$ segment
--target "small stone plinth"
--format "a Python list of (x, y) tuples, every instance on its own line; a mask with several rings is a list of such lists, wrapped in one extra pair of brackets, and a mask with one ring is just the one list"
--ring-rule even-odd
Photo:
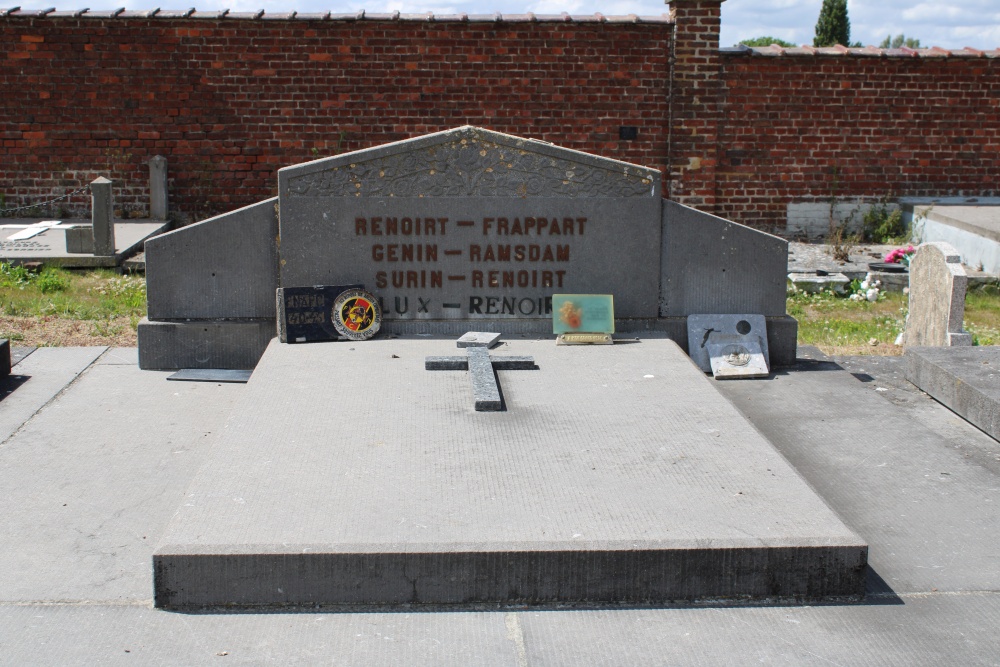
[(812, 293), (817, 293), (827, 290), (831, 290), (838, 294), (845, 294), (850, 283), (850, 278), (841, 273), (837, 273), (822, 275), (814, 273), (792, 273), (788, 274), (788, 279), (797, 290)]

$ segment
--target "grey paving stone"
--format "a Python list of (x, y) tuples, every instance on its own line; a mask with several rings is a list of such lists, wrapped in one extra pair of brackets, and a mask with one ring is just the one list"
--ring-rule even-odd
[[(144, 372), (132, 365), (93, 365), (0, 447), (0, 529), (6, 546), (0, 550), (0, 600), (7, 603), (57, 600), (65, 603), (105, 601), (148, 601), (151, 597), (151, 556), (159, 534), (183, 498), (183, 489), (198, 468), (214, 434), (222, 430), (223, 421), (244, 386), (164, 382), (165, 373)], [(23, 362), (33, 377), (18, 392), (36, 382), (60, 390), (105, 348), (42, 348)], [(6, 404), (13, 396), (0, 403), (0, 420), (7, 416)], [(60, 381), (44, 383), (50, 377)]]
[(423, 366), (428, 353), (454, 352), (454, 340), (375, 340), (349, 345), (271, 346), (247, 387), (248, 393), (164, 536), (155, 561), (157, 604), (169, 606), (337, 603), (368, 604), (490, 601), (637, 600), (750, 595), (849, 595), (857, 590), (864, 545), (725, 400), (671, 341), (650, 339), (631, 345), (558, 347), (551, 341), (508, 341), (505, 350), (536, 358), (540, 371), (500, 373), (507, 412), (475, 413), (465, 379), (453, 373), (428, 373)]
[(929, 398), (915, 397), (901, 405), (879, 398), (876, 382), (865, 383), (830, 361), (803, 361), (798, 369), (777, 373), (768, 381), (748, 383), (717, 383), (717, 387), (787, 459), (846, 522), (870, 543), (869, 564), (882, 583), (877, 587), (897, 594), (938, 591), (1000, 591), (1000, 563), (995, 556), (995, 528), (1000, 522), (1000, 445)]
[(72, 382), (108, 348), (98, 347), (79, 347), (75, 348), (40, 348), (17, 364), (10, 375), (0, 381), (0, 446), (5, 441)]

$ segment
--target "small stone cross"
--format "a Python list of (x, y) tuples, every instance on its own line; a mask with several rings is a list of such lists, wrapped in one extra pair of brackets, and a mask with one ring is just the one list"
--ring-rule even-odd
[(514, 370), (537, 369), (532, 356), (521, 356), (491, 357), (486, 346), (467, 346), (467, 356), (430, 356), (425, 359), (425, 370), (469, 370), (475, 399), (475, 411), (502, 411), (503, 407), (500, 392), (499, 382), (494, 370)]
[[(29, 239), (50, 229), (65, 229), (62, 222), (57, 220), (49, 220), (28, 225), (22, 224), (8, 224), (0, 225), (0, 228), (7, 229), (20, 229), (22, 230), (6, 238), (5, 241), (16, 241)], [(70, 224), (71, 227), (75, 225)]]

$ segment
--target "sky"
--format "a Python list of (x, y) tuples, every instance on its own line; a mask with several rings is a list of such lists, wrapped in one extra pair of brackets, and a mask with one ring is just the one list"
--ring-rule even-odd
[[(137, 10), (158, 7), (165, 9), (186, 9), (194, 5), (200, 10), (251, 11), (261, 9), (274, 12), (353, 12), (363, 9), (370, 12), (389, 12), (397, 10), (408, 13), (432, 12), (436, 14), (526, 13), (615, 14), (659, 15), (669, 11), (663, 0), (404, 0), (240, 0), (118, 0), (0, 0), (0, 7), (19, 5), (25, 9), (57, 8), (61, 10), (88, 7), (94, 10), (121, 7)], [(1000, 48), (1000, 0), (848, 0), (852, 42), (877, 45), (887, 36), (901, 33), (920, 40), (922, 46), (939, 46), (950, 50), (965, 47), (987, 49)], [(742, 39), (767, 35), (798, 44), (811, 44), (822, 0), (727, 0), (722, 7), (721, 46), (732, 46)]]

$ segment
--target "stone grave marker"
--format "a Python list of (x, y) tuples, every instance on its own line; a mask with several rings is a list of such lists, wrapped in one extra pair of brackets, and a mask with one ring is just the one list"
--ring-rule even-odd
[(968, 346), (972, 344), (971, 335), (963, 330), (964, 303), (967, 286), (967, 277), (958, 252), (953, 246), (944, 242), (921, 243), (910, 262), (909, 307), (902, 343), (906, 346)]
[(553, 294), (612, 294), (614, 301), (614, 330), (624, 334), (656, 332), (687, 346), (687, 316), (696, 313), (757, 313), (767, 318), (766, 336), (772, 365), (794, 364), (796, 324), (784, 311), (787, 241), (662, 199), (660, 171), (474, 127), (462, 127), (279, 170), (278, 197), (151, 239), (146, 246), (149, 315), (138, 327), (141, 368), (252, 368), (276, 332), (275, 292), (279, 287), (360, 284), (380, 300), (383, 334), (423, 333), (456, 337), (486, 322), (497, 334), (552, 334)]

